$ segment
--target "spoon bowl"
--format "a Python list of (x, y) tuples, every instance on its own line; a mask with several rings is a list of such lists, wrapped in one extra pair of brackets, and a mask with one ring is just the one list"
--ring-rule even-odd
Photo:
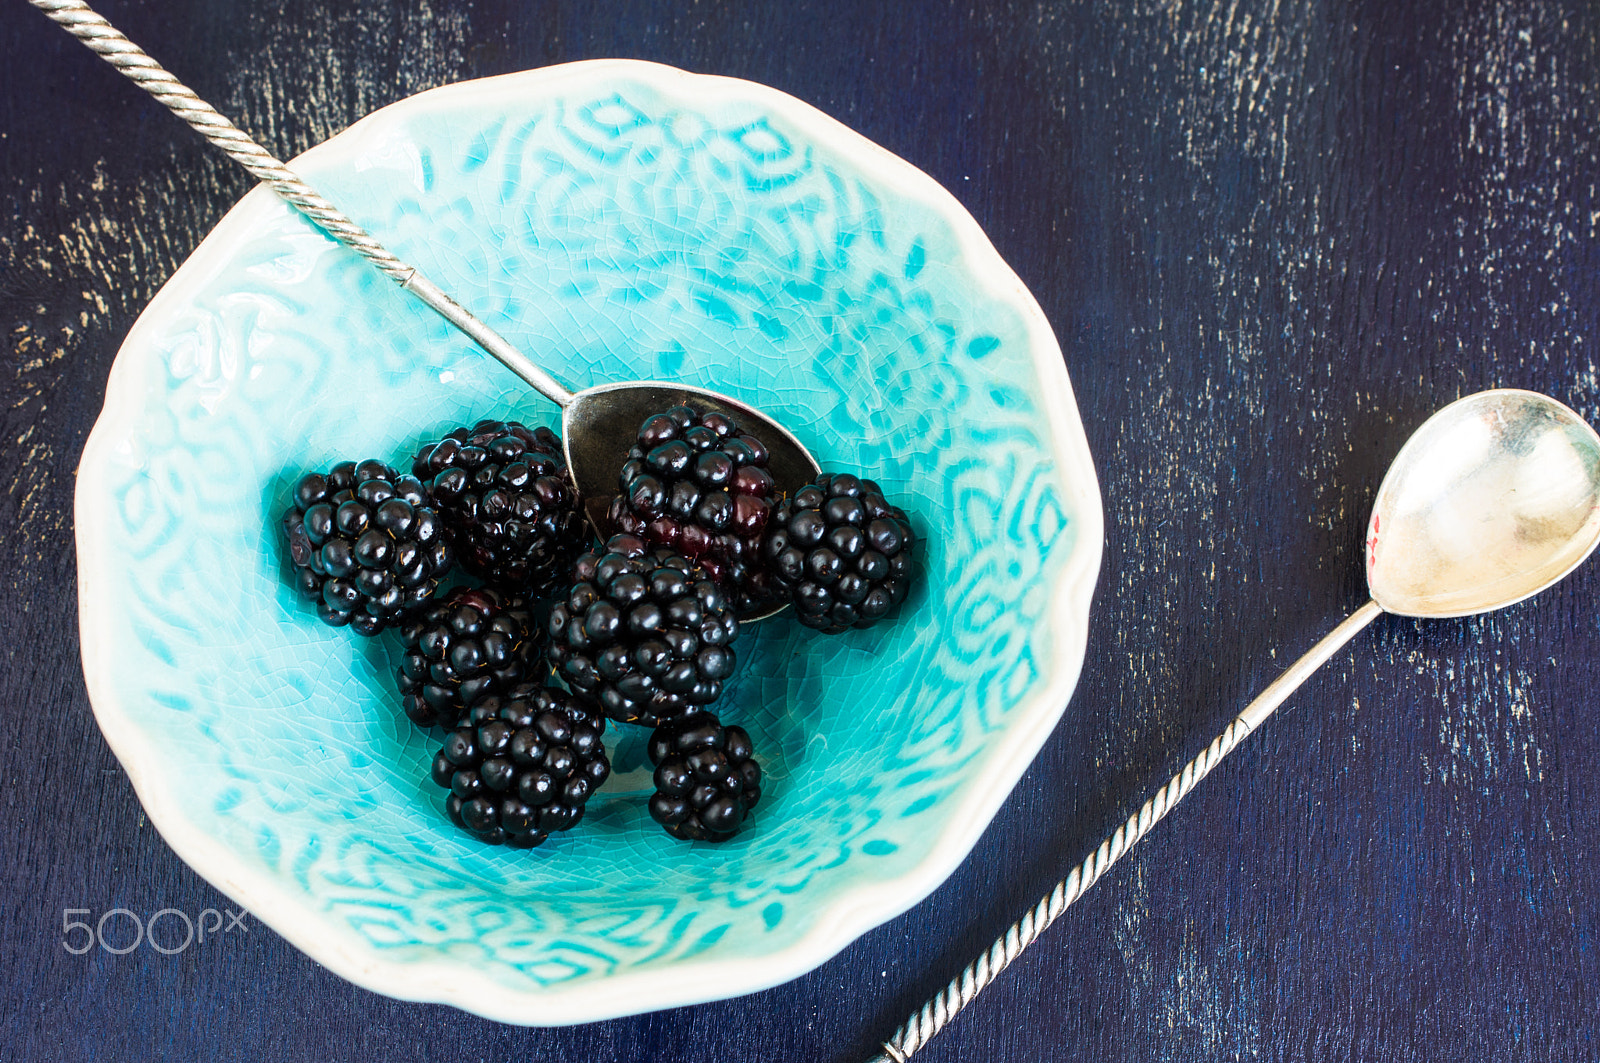
[(757, 437), (769, 450), (768, 468), (780, 493), (792, 493), (821, 473), (819, 465), (805, 447), (782, 426), (753, 407), (721, 393), (674, 382), (634, 381), (597, 385), (574, 394), (563, 410), (563, 437), (568, 467), (591, 524), (604, 535), (606, 510), (618, 491), (617, 476), (644, 420), (678, 405), (690, 405), (702, 413), (718, 412), (729, 416), (740, 429)]
[[(758, 410), (725, 394), (680, 383), (657, 381), (633, 381), (596, 385), (573, 394), (563, 405), (562, 436), (568, 467), (588, 522), (603, 539), (613, 531), (606, 516), (611, 502), (618, 492), (618, 470), (622, 468), (642, 423), (649, 417), (680, 405), (689, 405), (703, 413), (719, 412), (728, 416), (742, 430), (757, 437), (768, 450), (768, 469), (779, 493), (792, 493), (819, 476), (820, 466), (805, 447), (790, 432)], [(787, 606), (781, 601), (742, 612), (739, 619), (748, 622), (772, 616)]]
[[(540, 394), (562, 407), (564, 444), (575, 489), (591, 525), (603, 538), (611, 532), (604, 515), (616, 491), (615, 478), (644, 419), (689, 401), (703, 412), (722, 411), (769, 448), (769, 469), (780, 492), (797, 490), (821, 471), (803, 444), (769, 417), (737, 399), (705, 389), (654, 381), (629, 381), (593, 386), (576, 394), (411, 265), (398, 258), (358, 224), (189, 89), (80, 0), (30, 0), (35, 5), (239, 163), (329, 235), (352, 250), (437, 313)], [(745, 614), (744, 620), (760, 619), (782, 609), (778, 606)]]
[(1572, 410), (1546, 395), (1501, 388), (1470, 395), (1436, 412), (1409, 440), (1396, 457), (1375, 498), (1367, 536), (1366, 573), (1372, 598), (1385, 612), (1416, 617), (1458, 617), (1493, 610), (1521, 601), (1556, 582), (1588, 557), (1600, 541), (1600, 436)]
[[(421, 275), (413, 272), (401, 285), (429, 305), (533, 389), (562, 409), (563, 444), (570, 474), (585, 516), (600, 538), (605, 539), (614, 531), (606, 514), (618, 490), (617, 477), (645, 419), (679, 405), (690, 405), (702, 413), (719, 412), (729, 416), (740, 429), (755, 435), (769, 451), (768, 469), (780, 494), (797, 490), (820, 474), (820, 466), (806, 448), (779, 423), (748, 404), (719, 392), (675, 382), (657, 381), (621, 381), (598, 384), (574, 393)], [(781, 611), (787, 603), (776, 602), (742, 612), (742, 621), (759, 620)]]

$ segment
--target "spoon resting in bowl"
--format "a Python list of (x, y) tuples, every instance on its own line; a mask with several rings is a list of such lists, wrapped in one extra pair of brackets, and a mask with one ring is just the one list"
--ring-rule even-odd
[(1396, 456), (1375, 498), (1366, 542), (1366, 572), (1371, 598), (1267, 687), (1202, 753), (1190, 761), (1047, 895), (893, 1034), (871, 1063), (903, 1063), (941, 1029), (1185, 796), (1237, 745), (1268, 718), (1323, 663), (1382, 613), (1423, 618), (1473, 616), (1517, 603), (1554, 584), (1583, 562), (1600, 542), (1600, 437), (1582, 418), (1558, 401), (1530, 391), (1503, 389), (1470, 395), (1438, 411), (1415, 432)]
[[(29, 0), (35, 6), (235, 160), (333, 238), (353, 250), (447, 320), (526, 383), (562, 409), (562, 437), (570, 476), (584, 512), (603, 539), (608, 534), (605, 521), (609, 500), (617, 492), (617, 475), (644, 419), (686, 403), (702, 412), (727, 414), (740, 429), (759, 438), (769, 451), (768, 468), (778, 493), (794, 493), (822, 471), (813, 456), (789, 431), (754, 407), (731, 396), (685, 384), (660, 381), (608, 382), (573, 392), (522, 354), (505, 338), (384, 247), (377, 240), (203, 100), (81, 0)], [(784, 608), (776, 603), (742, 615), (741, 620), (760, 619)]]

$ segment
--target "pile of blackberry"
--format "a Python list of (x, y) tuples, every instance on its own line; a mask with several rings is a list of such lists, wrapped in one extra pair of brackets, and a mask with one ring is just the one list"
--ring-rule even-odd
[(551, 609), (549, 656), (558, 673), (577, 696), (615, 720), (654, 728), (649, 745), (656, 789), (648, 811), (671, 835), (682, 840), (723, 841), (731, 839), (760, 795), (760, 769), (754, 760), (748, 734), (738, 727), (725, 728), (707, 707), (715, 702), (735, 665), (733, 644), (740, 627), (728, 589), (705, 567), (664, 545), (650, 545), (637, 535), (620, 533), (576, 563), (570, 595)]
[[(867, 627), (888, 617), (908, 596), (915, 536), (905, 512), (889, 503), (877, 483), (848, 473), (825, 474), (785, 497), (774, 485), (766, 446), (724, 414), (676, 406), (644, 421), (618, 477), (619, 494), (608, 507), (612, 538), (592, 550), (559, 439), (548, 429), (489, 419), (447, 432), (414, 454), (409, 477), (380, 461), (348, 462), (301, 478), (282, 522), (299, 588), (326, 621), (370, 635), (398, 626), (403, 648), (398, 684), (404, 710), (415, 723), (451, 731), (432, 765), (432, 781), (449, 790), (444, 809), (451, 820), (483, 842), (527, 849), (579, 823), (590, 797), (611, 772), (601, 737), (608, 719), (652, 728), (648, 749), (656, 783), (648, 812), (673, 838), (721, 843), (735, 836), (761, 798), (762, 773), (746, 730), (724, 725), (713, 709), (734, 669), (740, 615), (787, 599), (801, 623), (829, 634)], [(435, 596), (440, 582), (456, 560), (482, 583)]]
[(764, 445), (724, 415), (679, 406), (645, 420), (619, 476), (619, 492), (607, 511), (616, 534), (602, 551), (587, 554), (575, 564), (569, 594), (552, 608), (549, 625), (551, 663), (573, 692), (612, 719), (653, 727), (649, 753), (657, 771), (649, 812), (674, 838), (720, 842), (732, 838), (760, 797), (760, 772), (747, 731), (723, 725), (711, 709), (733, 668), (737, 622), (730, 604), (743, 612), (787, 597), (802, 623), (830, 634), (870, 626), (888, 616), (908, 595), (915, 537), (905, 513), (887, 501), (877, 483), (849, 474), (824, 474), (786, 498), (778, 498)]
[[(543, 596), (568, 577), (572, 562), (590, 543), (565, 466), (559, 439), (547, 429), (489, 420), (448, 432), (413, 456), (413, 475), (403, 476), (384, 461), (346, 462), (300, 477), (281, 524), (297, 586), (326, 622), (373, 636), (388, 628), (399, 629), (402, 653), (397, 685), (403, 710), (418, 725), (456, 729), (446, 752), (468, 759), (455, 766), (456, 793), (446, 808), (451, 817), (483, 839), (527, 847), (577, 822), (589, 794), (610, 772), (599, 737), (605, 722), (561, 690), (544, 691), (528, 682), (547, 676)], [(462, 729), (493, 725), (479, 737), (490, 743), (504, 726), (542, 736), (538, 748), (524, 735), (512, 756), (515, 795), (502, 784), (501, 761), (490, 755), (479, 765), (457, 740)], [(440, 594), (439, 587), (457, 560), (483, 583)]]

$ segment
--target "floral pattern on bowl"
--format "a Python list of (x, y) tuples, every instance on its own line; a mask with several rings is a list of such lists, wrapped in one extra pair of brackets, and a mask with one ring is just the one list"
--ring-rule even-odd
[(894, 623), (825, 639), (783, 615), (747, 629), (721, 714), (751, 731), (768, 782), (746, 830), (724, 846), (674, 842), (647, 818), (643, 734), (619, 725), (607, 733), (618, 771), (577, 829), (526, 853), (485, 848), (449, 825), (426, 769), (440, 736), (417, 730), (398, 710), (393, 636), (368, 640), (322, 626), (289, 586), (275, 522), (299, 473), (347, 458), (381, 457), (399, 466), (431, 434), (484, 415), (558, 426), (558, 412), (370, 267), (260, 188), (241, 201), (157, 296), (124, 343), (79, 473), (77, 515), (84, 664), (96, 716), (155, 824), (185, 861), (320, 963), (378, 993), (450, 1003), (502, 1021), (561, 1025), (735, 995), (800, 975), (928, 894), (963, 859), (1060, 716), (1078, 675), (1103, 537), (1098, 490), (1058, 345), (1036, 304), (959, 204), (925, 175), (806, 105), (768, 88), (639, 62), (599, 60), (443, 87), (381, 110), (295, 161), (296, 171), (570, 387), (630, 378), (675, 379), (728, 392), (774, 414), (829, 468), (864, 469), (910, 512), (922, 541), (920, 586)]

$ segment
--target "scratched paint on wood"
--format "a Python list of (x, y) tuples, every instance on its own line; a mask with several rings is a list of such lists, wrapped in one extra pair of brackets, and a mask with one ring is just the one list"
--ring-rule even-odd
[[(113, 350), (139, 310), (248, 183), (32, 11), (9, 11), (0, 25), (0, 392), (0, 543), (6, 809), (21, 826), (2, 841), (7, 969), (5, 1042), (19, 1059), (232, 1058), (355, 1059), (422, 1054), (542, 1060), (860, 1059), (1214, 733), (1271, 676), (1359, 603), (1366, 511), (1386, 464), (1410, 430), (1447, 400), (1488, 385), (1535, 387), (1599, 418), (1600, 14), (1583, 3), (1212, 0), (861, 4), (386, 0), (364, 5), (117, 0), (105, 12), (278, 153), (297, 153), (381, 104), (441, 82), (577, 58), (622, 55), (757, 79), (801, 96), (924, 168), (967, 204), (1043, 305), (1061, 340), (1102, 478), (1109, 542), (1083, 683), (1061, 726), (973, 855), (930, 900), (798, 981), (742, 1000), (572, 1029), (524, 1031), (349, 989), (264, 930), (239, 947), (202, 956), (70, 957), (58, 944), (64, 907), (200, 908), (221, 901), (154, 837), (93, 725), (78, 676), (71, 582), (71, 468), (94, 417)], [(918, 1059), (1592, 1060), (1600, 1007), (1600, 868), (1600, 736), (1594, 724), (1600, 669), (1600, 582), (1591, 565), (1558, 589), (1494, 617), (1428, 624), (1384, 619), (1332, 663)]]

